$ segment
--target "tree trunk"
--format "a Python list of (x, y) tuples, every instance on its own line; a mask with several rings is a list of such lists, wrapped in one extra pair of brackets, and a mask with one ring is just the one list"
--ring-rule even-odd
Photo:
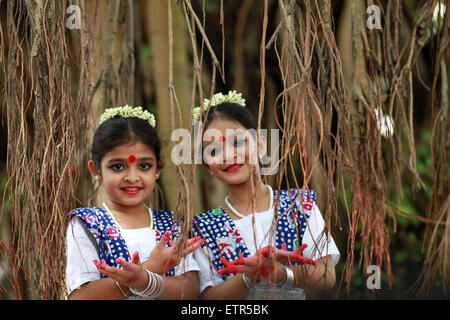
[[(101, 115), (106, 108), (121, 106), (126, 104), (134, 105), (134, 78), (135, 74), (134, 47), (134, 4), (129, 0), (114, 1), (100, 0), (93, 2), (86, 2), (86, 13), (91, 15), (89, 19), (94, 27), (91, 41), (92, 58), (94, 62), (90, 83), (94, 85), (94, 92), (89, 119), (90, 126), (89, 135), (89, 142), (92, 143), (94, 133), (98, 126), (98, 122)], [(91, 185), (92, 178), (87, 169), (87, 160), (92, 158), (90, 154), (82, 162), (83, 182), (79, 189), (85, 191), (83, 198), (86, 202), (98, 205), (108, 199), (103, 187), (98, 188), (98, 193), (92, 193), (92, 187), (86, 188), (86, 184)], [(85, 194), (87, 189), (90, 194)]]
[(66, 215), (76, 204), (75, 188), (78, 180), (76, 166), (80, 151), (86, 144), (87, 112), (90, 101), (89, 72), (90, 68), (87, 47), (88, 24), (81, 20), (80, 29), (68, 31), (65, 22), (67, 1), (50, 2), (34, 0), (11, 2), (6, 3), (6, 24), (2, 24), (1, 39), (3, 72), (5, 79), (5, 102), (8, 133), (7, 170), (10, 179), (8, 184), (11, 207), (12, 245), (15, 256), (13, 264), (16, 270), (24, 270), (28, 288), (22, 288), (21, 298), (55, 299), (63, 297), (64, 287), (64, 258)]

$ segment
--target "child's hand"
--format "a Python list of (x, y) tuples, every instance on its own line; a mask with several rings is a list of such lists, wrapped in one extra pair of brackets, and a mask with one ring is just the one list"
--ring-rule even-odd
[(244, 259), (243, 254), (239, 254), (239, 258), (233, 261), (229, 262), (223, 257), (219, 260), (226, 266), (218, 271), (219, 274), (230, 273), (242, 273), (256, 280), (268, 280), (274, 283), (280, 283), (284, 277), (285, 273), (281, 265), (293, 262), (315, 265), (317, 263), (310, 259), (301, 256), (301, 252), (306, 248), (306, 244), (302, 245), (300, 248), (293, 252), (287, 251), (286, 245), (284, 242), (281, 250), (276, 250), (271, 246), (264, 247), (255, 255)]
[[(286, 243), (282, 243), (282, 250), (274, 250), (273, 254), (275, 255), (276, 260), (285, 265), (294, 262), (305, 264), (310, 264), (315, 266), (316, 262), (310, 259), (303, 257), (301, 254), (305, 249), (307, 246), (307, 244), (304, 244), (299, 248), (295, 251), (292, 252), (288, 251), (287, 252)], [(267, 254), (268, 247), (264, 247), (262, 251), (262, 255)]]
[(220, 260), (225, 264), (225, 268), (219, 270), (218, 274), (231, 273), (242, 273), (255, 280), (263, 280), (275, 283), (281, 282), (284, 276), (284, 270), (280, 263), (275, 258), (272, 251), (267, 251), (265, 248), (253, 256), (244, 259), (243, 254), (239, 254), (239, 258), (229, 263), (223, 256)]
[[(187, 241), (186, 249), (182, 252), (179, 250), (177, 244), (173, 242), (170, 238), (171, 236), (170, 231), (166, 231), (159, 242), (152, 251), (148, 260), (144, 262), (145, 267), (154, 273), (163, 274), (170, 270), (179, 264), (182, 258), (199, 248), (204, 241), (199, 236), (192, 238)], [(167, 247), (167, 243), (169, 243), (170, 247)]]
[(147, 287), (149, 280), (148, 275), (140, 261), (138, 252), (134, 252), (131, 262), (124, 261), (126, 260), (119, 258), (115, 260), (122, 268), (117, 268), (109, 266), (106, 264), (105, 260), (102, 259), (101, 263), (96, 260), (93, 261), (99, 271), (104, 275), (117, 281), (121, 285), (134, 288), (139, 291), (143, 290)]
[(251, 276), (253, 276), (255, 272), (254, 268), (245, 264), (245, 259), (249, 259), (248, 258), (244, 258), (242, 254), (239, 254), (239, 258), (230, 262), (228, 261), (223, 257), (220, 258), (220, 260), (225, 266), (225, 268), (219, 269), (218, 272), (220, 274), (239, 273), (242, 273)]

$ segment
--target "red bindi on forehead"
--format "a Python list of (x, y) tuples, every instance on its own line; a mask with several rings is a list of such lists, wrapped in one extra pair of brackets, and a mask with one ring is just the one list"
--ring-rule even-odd
[(132, 163), (136, 161), (136, 157), (134, 155), (130, 155), (128, 159), (130, 163)]

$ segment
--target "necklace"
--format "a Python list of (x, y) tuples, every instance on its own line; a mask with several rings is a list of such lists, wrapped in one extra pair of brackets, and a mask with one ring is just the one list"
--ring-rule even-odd
[[(102, 205), (107, 212), (112, 218), (117, 225), (120, 226), (120, 225), (117, 220), (116, 220), (114, 215), (104, 201)], [(153, 218), (152, 209), (145, 205), (149, 214), (150, 222), (150, 229), (153, 229)]]
[[(224, 200), (226, 204), (235, 215), (240, 218), (244, 218), (245, 216), (241, 214), (233, 207), (229, 201), (229, 195), (227, 195)], [(270, 185), (265, 185), (268, 187), (270, 194), (270, 199), (269, 210), (273, 208), (273, 191)]]

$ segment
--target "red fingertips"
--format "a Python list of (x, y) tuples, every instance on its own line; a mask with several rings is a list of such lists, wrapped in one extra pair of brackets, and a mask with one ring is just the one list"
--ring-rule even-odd
[(231, 273), (235, 273), (237, 272), (237, 268), (235, 267), (223, 257), (221, 257), (220, 260), (225, 266), (225, 268), (217, 270), (219, 274)]
[(138, 262), (140, 259), (138, 251), (135, 251), (133, 254), (132, 259), (134, 262)]
[(97, 269), (102, 270), (104, 270), (106, 266), (106, 261), (102, 259), (101, 262), (101, 263), (97, 260), (93, 260), (94, 263), (97, 268)]
[(316, 265), (316, 261), (310, 259), (306, 259), (308, 260), (304, 263), (309, 264), (315, 266)]
[(163, 240), (167, 242), (168, 241), (169, 241), (171, 236), (170, 231), (166, 231), (162, 237)]
[(268, 257), (270, 253), (273, 253), (274, 252), (274, 248), (271, 246), (267, 246), (263, 248), (262, 247), (261, 253), (264, 257)]
[(220, 261), (226, 266), (230, 265), (230, 264), (223, 256), (222, 258), (221, 256)]
[(100, 269), (101, 265), (98, 260), (93, 260), (93, 262), (97, 268), (98, 269)]
[(232, 264), (237, 265), (241, 265), (245, 264), (245, 260), (243, 259), (245, 259), (242, 253), (240, 253), (238, 254), (239, 258), (233, 261)]
[(196, 241), (197, 241), (201, 244), (202, 244), (206, 241), (204, 239), (199, 236), (197, 236), (195, 237)]

